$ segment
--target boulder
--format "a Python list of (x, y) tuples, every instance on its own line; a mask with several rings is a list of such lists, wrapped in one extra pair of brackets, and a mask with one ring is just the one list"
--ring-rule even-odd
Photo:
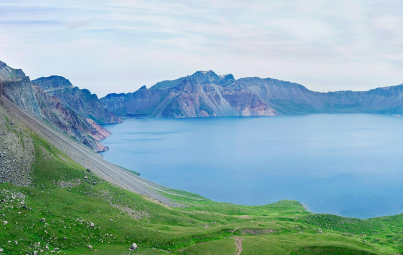
[(132, 244), (129, 248), (130, 251), (136, 250), (138, 247), (136, 243), (132, 243)]

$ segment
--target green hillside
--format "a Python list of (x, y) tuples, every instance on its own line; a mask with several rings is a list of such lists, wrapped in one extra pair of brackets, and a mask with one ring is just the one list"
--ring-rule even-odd
[(273, 204), (261, 206), (241, 206), (224, 203), (218, 203), (188, 192), (175, 191), (170, 199), (182, 204), (182, 207), (169, 207), (154, 200), (125, 190), (98, 178), (60, 152), (36, 134), (12, 122), (6, 117), (2, 129), (14, 134), (21, 140), (15, 142), (24, 144), (26, 134), (32, 139), (34, 159), (30, 176), (31, 183), (25, 187), (4, 183), (0, 184), (0, 216), (1, 221), (0, 244), (4, 254), (32, 254), (35, 250), (42, 254), (129, 254), (129, 247), (134, 242), (140, 247), (130, 254), (335, 254), (388, 254), (403, 253), (403, 215), (364, 220), (327, 215), (309, 213), (298, 201), (284, 200)]

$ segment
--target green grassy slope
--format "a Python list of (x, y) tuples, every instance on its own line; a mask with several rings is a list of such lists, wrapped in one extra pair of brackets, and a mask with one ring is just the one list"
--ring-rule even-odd
[(181, 196), (172, 196), (171, 199), (186, 205), (182, 208), (171, 208), (149, 198), (129, 192), (106, 182), (91, 174), (38, 136), (26, 130), (33, 140), (35, 159), (32, 169), (32, 183), (27, 187), (19, 187), (6, 183), (0, 184), (0, 246), (5, 254), (32, 254), (34, 250), (44, 254), (58, 253), (63, 254), (129, 254), (129, 245), (134, 242), (140, 247), (131, 254), (237, 254), (236, 239), (241, 245), (242, 254), (394, 254), (403, 252), (403, 215), (362, 220), (329, 215), (313, 214), (307, 211), (299, 202), (284, 200), (273, 204), (261, 206), (241, 206), (215, 202), (187, 192), (180, 192)]

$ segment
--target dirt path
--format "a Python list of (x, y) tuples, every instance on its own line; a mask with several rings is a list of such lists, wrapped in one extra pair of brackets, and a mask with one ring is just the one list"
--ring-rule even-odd
[(243, 249), (242, 244), (243, 238), (239, 237), (235, 237), (235, 241), (236, 249), (234, 253), (234, 255), (240, 255), (242, 253)]
[(101, 178), (119, 186), (125, 189), (151, 197), (161, 202), (171, 206), (182, 206), (179, 204), (173, 203), (160, 193), (165, 193), (173, 195), (182, 196), (182, 195), (169, 192), (167, 188), (149, 181), (124, 170), (117, 166), (107, 161), (100, 155), (92, 151), (87, 147), (68, 137), (55, 128), (37, 119), (25, 111), (15, 106), (12, 102), (5, 98), (4, 99), (4, 107), (21, 123), (31, 129), (49, 142), (72, 159), (84, 167), (90, 169)]

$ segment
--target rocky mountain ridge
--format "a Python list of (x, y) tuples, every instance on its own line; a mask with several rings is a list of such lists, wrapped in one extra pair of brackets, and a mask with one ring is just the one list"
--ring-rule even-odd
[(137, 91), (132, 93), (122, 94), (110, 94), (100, 100), (105, 107), (119, 116), (145, 116), (162, 118), (205, 117), (228, 116), (274, 116), (279, 114), (275, 110), (250, 91), (244, 88), (234, 86), (230, 86), (235, 80), (232, 75), (219, 76), (212, 71), (203, 72), (199, 71), (192, 75), (177, 80), (162, 88), (153, 88), (148, 89), (144, 86)]
[(270, 78), (251, 77), (235, 79), (233, 75), (219, 75), (211, 71), (199, 71), (189, 76), (170, 81), (164, 81), (155, 85), (148, 89), (144, 86), (137, 91), (132, 93), (110, 94), (100, 99), (104, 107), (120, 116), (143, 116), (161, 118), (203, 117), (226, 116), (267, 116), (324, 113), (364, 113), (403, 114), (403, 85), (379, 88), (367, 91), (341, 91), (324, 93), (312, 91), (299, 84)]
[(39, 86), (48, 94), (52, 96), (56, 97), (61, 101), (63, 105), (75, 111), (81, 115), (93, 120), (98, 124), (110, 124), (121, 123), (122, 119), (116, 116), (111, 112), (104, 108), (96, 95), (91, 93), (88, 89), (80, 89), (77, 87), (73, 86), (69, 80), (63, 77), (59, 76), (52, 76), (48, 77), (42, 77), (31, 81)]
[(15, 105), (31, 114), (37, 118), (47, 122), (58, 128), (67, 134), (96, 151), (104, 151), (109, 149), (98, 142), (111, 134), (111, 133), (94, 122), (88, 120), (76, 112), (64, 106), (58, 98), (48, 94), (40, 87), (32, 83), (22, 70), (10, 68), (4, 63), (0, 61), (0, 92), (2, 96), (8, 98)]
[(38, 118), (49, 122), (69, 135), (96, 151), (103, 151), (108, 149), (98, 142), (111, 134), (111, 133), (98, 124), (119, 123), (123, 120), (119, 117), (144, 117), (169, 118), (232, 116), (269, 116), (320, 113), (360, 113), (403, 114), (403, 85), (384, 87), (362, 92), (344, 91), (323, 93), (312, 91), (299, 84), (275, 79), (252, 77), (236, 79), (231, 74), (219, 75), (212, 71), (199, 71), (189, 76), (170, 81), (160, 82), (148, 89), (144, 86), (132, 93), (110, 94), (100, 99), (94, 94), (87, 90), (74, 87), (70, 81), (60, 76), (44, 77), (31, 81), (22, 70), (10, 68), (4, 63), (0, 61), (0, 103), (2, 97), (6, 97), (19, 107), (27, 111)]

